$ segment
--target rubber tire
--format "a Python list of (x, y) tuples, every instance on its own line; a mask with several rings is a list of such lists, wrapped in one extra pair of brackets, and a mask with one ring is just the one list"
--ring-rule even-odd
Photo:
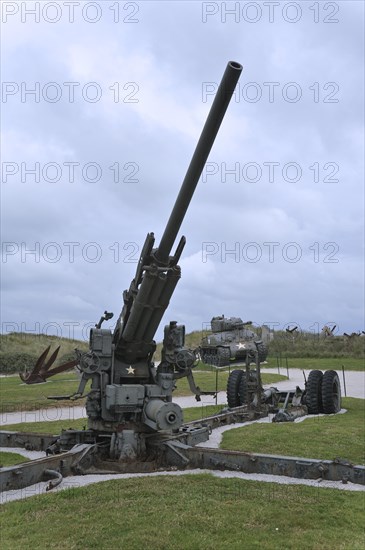
[(323, 412), (326, 414), (331, 414), (339, 412), (341, 409), (341, 390), (340, 381), (337, 373), (333, 370), (325, 371), (323, 376), (322, 387), (322, 392)]
[[(239, 399), (240, 405), (242, 405), (246, 404), (246, 398), (245, 400), (246, 390), (246, 372), (243, 371), (243, 374), (240, 381), (238, 394), (239, 392)], [(251, 371), (250, 381), (255, 381), (257, 380), (257, 376), (256, 371)], [(251, 403), (252, 399), (252, 394), (249, 394), (249, 400)]]
[(306, 403), (308, 410), (308, 414), (318, 414), (323, 412), (322, 397), (322, 385), (323, 375), (322, 371), (316, 370), (312, 370), (309, 374), (307, 382), (306, 395)]
[(267, 346), (263, 343), (261, 343), (256, 346), (258, 351), (259, 359), (259, 361), (260, 363), (265, 361), (267, 357), (268, 353), (268, 349)]
[(227, 385), (227, 398), (228, 408), (232, 408), (240, 406), (240, 400), (239, 389), (242, 376), (245, 372), (242, 370), (232, 370), (228, 378)]

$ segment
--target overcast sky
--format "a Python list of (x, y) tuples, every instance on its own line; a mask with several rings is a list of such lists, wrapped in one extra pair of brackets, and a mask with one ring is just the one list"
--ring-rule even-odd
[(235, 316), (281, 328), (294, 323), (304, 330), (320, 330), (324, 324), (336, 323), (338, 333), (364, 330), (364, 224), (363, 89), (364, 5), (362, 1), (318, 2), (81, 2), (3, 2), (2, 7), (2, 264), (2, 332), (21, 330), (87, 338), (87, 327), (95, 323), (106, 308), (117, 316), (122, 306), (122, 291), (129, 286), (147, 232), (154, 231), (158, 243), (228, 60), (240, 62), (245, 68), (180, 231), (188, 240), (181, 260), (182, 276), (156, 337), (160, 341), (163, 325), (171, 319), (185, 324), (188, 332), (201, 329), (215, 315)]

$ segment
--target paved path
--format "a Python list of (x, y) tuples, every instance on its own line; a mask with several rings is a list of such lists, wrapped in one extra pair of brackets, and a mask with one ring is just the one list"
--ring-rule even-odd
[[(355, 397), (365, 399), (365, 371), (345, 371), (345, 375), (346, 393), (347, 397)], [(294, 388), (297, 385), (304, 389), (304, 382), (303, 371), (300, 369), (289, 369), (289, 379), (275, 384), (272, 384), (280, 390), (286, 390)], [(342, 371), (336, 371), (340, 379), (342, 395), (343, 397), (345, 396)], [(273, 369), (264, 368), (260, 370), (264, 373), (270, 373), (275, 374), (277, 370)], [(306, 370), (304, 371), (306, 378), (308, 377), (310, 370)], [(286, 369), (281, 369), (280, 373), (286, 375)]]

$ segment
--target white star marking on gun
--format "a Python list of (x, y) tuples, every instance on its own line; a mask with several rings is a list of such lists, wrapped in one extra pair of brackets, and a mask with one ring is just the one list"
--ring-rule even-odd
[(135, 370), (131, 365), (130, 367), (126, 369), (128, 374), (134, 374)]
[(246, 345), (241, 343), (238, 343), (237, 345), (238, 349), (246, 349)]

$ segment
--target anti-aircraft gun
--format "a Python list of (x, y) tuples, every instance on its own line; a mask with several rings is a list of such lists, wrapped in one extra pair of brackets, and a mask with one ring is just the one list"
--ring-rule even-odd
[[(77, 393), (70, 397), (74, 399), (82, 396), (87, 384), (91, 379), (91, 389), (87, 396), (86, 408), (88, 419), (88, 430), (83, 433), (66, 432), (53, 450), (70, 447), (73, 442), (88, 442), (102, 433), (104, 440), (110, 435), (110, 455), (117, 458), (131, 458), (143, 454), (145, 446), (145, 435), (158, 431), (179, 429), (183, 422), (182, 409), (171, 400), (176, 379), (186, 376), (191, 389), (198, 400), (203, 392), (194, 384), (192, 369), (196, 362), (196, 354), (184, 347), (185, 327), (173, 321), (165, 327), (161, 362), (155, 370), (152, 359), (156, 348), (154, 337), (181, 274), (178, 263), (185, 244), (185, 236), (181, 238), (172, 256), (171, 251), (193, 194), (242, 70), (242, 65), (229, 61), (174, 206), (159, 245), (155, 248), (155, 238), (153, 232), (147, 235), (138, 263), (135, 276), (129, 287), (123, 294), (123, 307), (114, 330), (102, 329), (103, 317), (90, 332), (89, 351), (85, 353), (77, 351), (78, 363), (82, 376)], [(104, 318), (110, 319), (112, 314), (105, 311)]]
[[(181, 274), (178, 264), (185, 242), (183, 236), (172, 256), (171, 251), (176, 237), (243, 67), (231, 61), (227, 67), (174, 207), (159, 245), (155, 249), (153, 232), (148, 234), (137, 266), (135, 277), (123, 295), (124, 304), (114, 330), (102, 329), (103, 322), (113, 317), (107, 310), (90, 333), (90, 347), (87, 353), (78, 352), (76, 361), (83, 375), (77, 393), (68, 397), (74, 399), (82, 396), (90, 379), (92, 387), (87, 395), (88, 430), (63, 430), (61, 435), (0, 431), (0, 444), (7, 447), (22, 446), (28, 449), (45, 450), (52, 456), (0, 469), (0, 491), (18, 489), (51, 478), (46, 491), (61, 483), (64, 476), (78, 474), (116, 472), (145, 472), (171, 468), (197, 468), (227, 470), (292, 476), (300, 478), (338, 480), (365, 484), (365, 468), (342, 460), (327, 461), (235, 451), (196, 447), (199, 442), (207, 440), (211, 430), (232, 423), (257, 419), (277, 411), (274, 421), (288, 421), (307, 413), (337, 413), (341, 407), (341, 393), (338, 375), (333, 369), (323, 372), (314, 370), (309, 374), (304, 392), (299, 388), (284, 392), (272, 387), (264, 390), (261, 383), (258, 341), (254, 338), (250, 353), (246, 353), (246, 369), (231, 370), (227, 385), (228, 408), (212, 416), (183, 424), (181, 408), (171, 400), (176, 379), (186, 376), (197, 399), (203, 392), (195, 386), (192, 373), (196, 357), (195, 352), (184, 347), (185, 328), (172, 321), (165, 329), (161, 362), (155, 370), (153, 356), (156, 347), (154, 336)], [(48, 348), (39, 358), (33, 370), (24, 376), (26, 383), (37, 383), (71, 366), (72, 362), (50, 369), (56, 358), (58, 349), (47, 359)], [(215, 318), (217, 331), (235, 328), (243, 331), (245, 323), (238, 319)], [(256, 361), (256, 370), (252, 372), (250, 365), (253, 354)], [(264, 325), (261, 331), (270, 336), (269, 328)], [(278, 410), (278, 402), (284, 402), (283, 408)]]

